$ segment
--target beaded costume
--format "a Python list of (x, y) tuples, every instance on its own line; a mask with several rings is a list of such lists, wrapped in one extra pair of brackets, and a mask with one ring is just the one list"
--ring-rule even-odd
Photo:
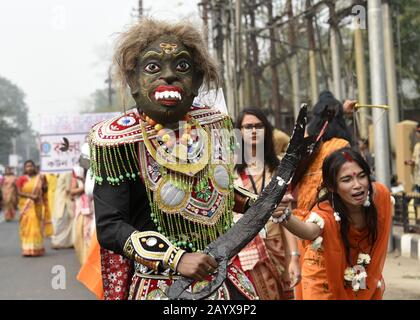
[[(182, 128), (174, 129), (176, 143), (168, 147), (152, 126), (134, 109), (121, 116), (99, 123), (93, 127), (89, 136), (91, 149), (91, 166), (96, 184), (94, 193), (98, 235), (100, 242), (113, 252), (102, 249), (102, 274), (106, 299), (166, 299), (165, 289), (178, 277), (177, 266), (183, 253), (200, 251), (231, 227), (233, 220), (232, 210), (234, 205), (233, 181), (233, 146), (232, 125), (229, 117), (212, 108), (193, 106), (188, 114), (190, 119), (186, 125), (195, 133), (186, 144), (181, 144)], [(246, 299), (257, 299), (254, 287), (239, 266), (232, 263), (229, 268), (228, 279), (210, 299), (232, 299), (232, 286)], [(191, 286), (193, 291), (202, 287), (207, 281), (197, 281)]]

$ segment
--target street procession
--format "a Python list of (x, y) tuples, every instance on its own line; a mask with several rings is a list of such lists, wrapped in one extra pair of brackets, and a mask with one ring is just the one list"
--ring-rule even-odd
[[(258, 315), (270, 300), (420, 300), (420, 40), (420, 8), (416, 0), (195, 0), (51, 1), (7, 0), (0, 3), (0, 37), (4, 43), (0, 61), (0, 300), (164, 300), (156, 310), (161, 316)], [(213, 301), (205, 304), (182, 304), (185, 300)]]

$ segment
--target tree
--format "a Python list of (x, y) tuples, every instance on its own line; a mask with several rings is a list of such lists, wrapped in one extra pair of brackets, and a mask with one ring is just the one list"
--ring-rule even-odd
[(403, 101), (401, 105), (404, 108), (420, 108), (420, 93), (418, 89), (420, 86), (420, 37), (419, 33), (420, 25), (420, 8), (417, 0), (396, 1), (390, 1), (391, 11), (393, 14), (394, 38), (395, 47), (398, 48), (398, 68), (400, 86), (405, 82), (411, 82), (414, 90), (410, 90), (411, 99), (406, 93), (407, 90), (402, 89)]
[[(8, 155), (14, 152), (22, 157), (22, 159), (31, 158), (35, 161), (37, 161), (39, 157), (35, 135), (28, 120), (28, 107), (24, 101), (25, 95), (21, 89), (7, 79), (0, 76), (0, 163), (4, 164), (8, 164)], [(16, 150), (12, 150), (14, 146)]]

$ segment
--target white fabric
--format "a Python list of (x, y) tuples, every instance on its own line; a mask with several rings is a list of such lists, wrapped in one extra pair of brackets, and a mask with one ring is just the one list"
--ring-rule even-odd
[(196, 96), (193, 102), (193, 105), (199, 107), (204, 105), (213, 107), (219, 110), (221, 113), (228, 114), (228, 112), (227, 107), (222, 88), (219, 88), (217, 91), (213, 89), (208, 91), (203, 89), (203, 87), (200, 87), (197, 97)]
[(86, 195), (90, 197), (93, 197), (93, 191), (95, 183), (95, 181), (92, 175), (91, 169), (89, 168), (86, 175), (85, 180), (84, 190)]

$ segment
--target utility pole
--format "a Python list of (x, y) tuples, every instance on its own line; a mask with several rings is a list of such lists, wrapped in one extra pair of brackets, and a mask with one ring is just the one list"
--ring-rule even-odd
[[(368, 11), (369, 27), (368, 31), (369, 37), (370, 68), (371, 80), (372, 104), (377, 105), (382, 105), (386, 104), (386, 95), (384, 61), (384, 54), (382, 24), (381, 0), (370, 0), (368, 3)], [(380, 109), (373, 108), (373, 121), (375, 133), (375, 170), (378, 180), (390, 187), (389, 145), (387, 114)]]
[(140, 21), (143, 16), (143, 0), (139, 0), (138, 3), (138, 18)]
[[(388, 103), (391, 107), (389, 114), (389, 127), (391, 133), (395, 133), (395, 126), (399, 121), (399, 108), (398, 104), (397, 83), (396, 76), (395, 59), (395, 55), (392, 30), (390, 8), (389, 4), (389, 0), (385, 0), (382, 5), (383, 15), (384, 44), (385, 62), (386, 75), (386, 79), (388, 98)], [(395, 134), (390, 134), (391, 151), (395, 152)]]
[[(368, 0), (368, 26), (369, 44), (370, 66), (371, 82), (372, 104), (379, 105), (386, 104), (386, 94), (384, 64), (384, 54), (382, 20), (381, 0)], [(388, 124), (387, 115), (382, 109), (377, 108), (373, 108), (373, 119), (375, 142), (374, 141), (375, 157), (375, 173), (378, 181), (390, 187), (390, 173), (389, 150)], [(388, 252), (392, 251), (392, 226), (388, 245)]]

